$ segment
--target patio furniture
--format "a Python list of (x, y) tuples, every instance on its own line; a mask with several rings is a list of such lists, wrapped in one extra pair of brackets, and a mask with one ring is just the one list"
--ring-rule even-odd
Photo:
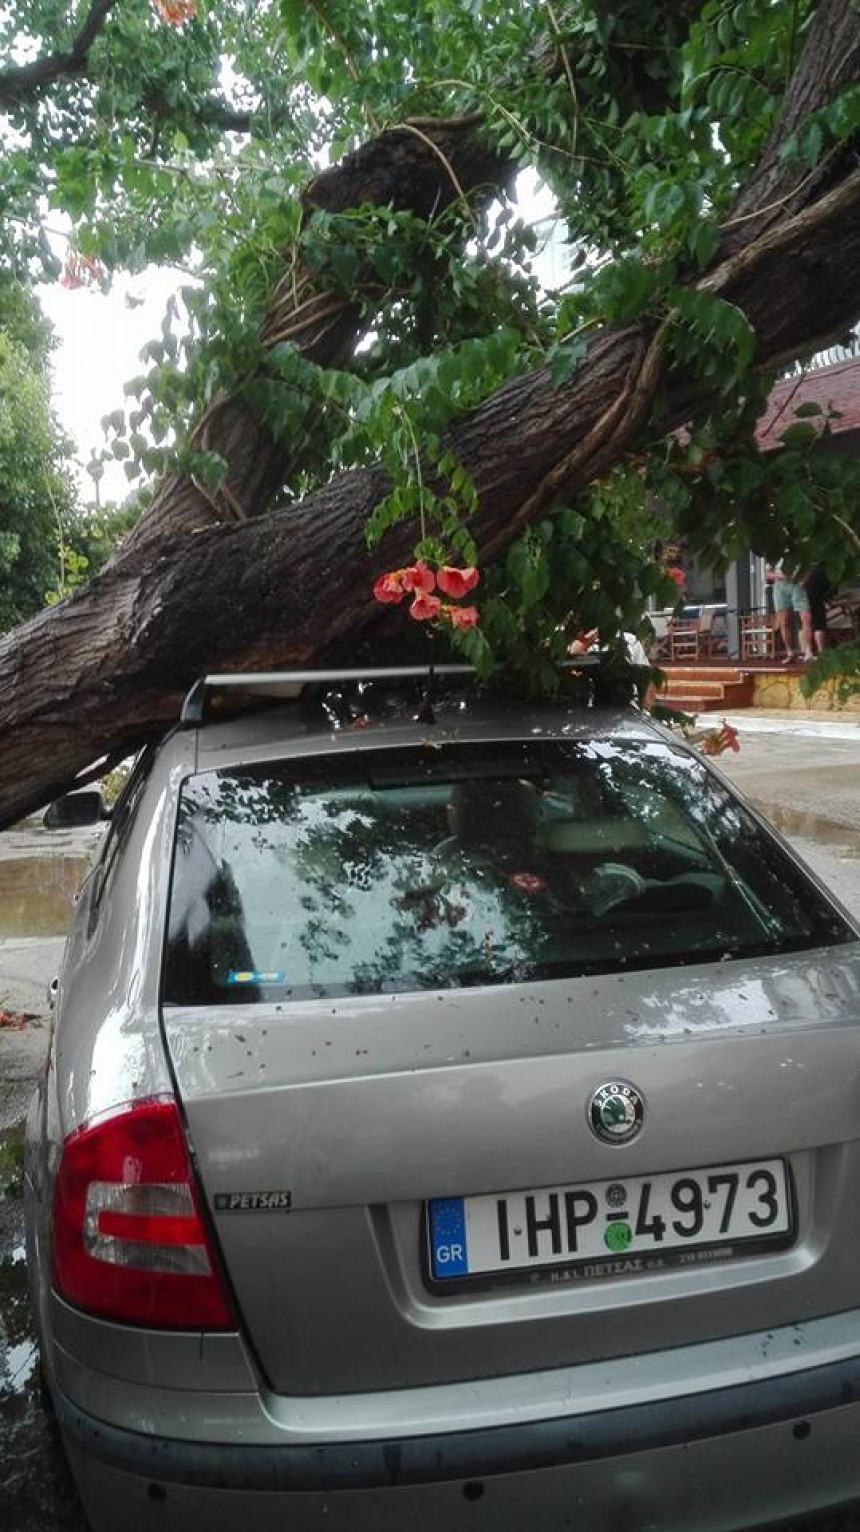
[(701, 607), (699, 618), (699, 657), (710, 659), (727, 655), (728, 647), (725, 610), (713, 605)]
[(835, 643), (853, 640), (860, 636), (860, 588), (838, 592), (826, 600), (825, 606), (827, 622), (828, 639)]
[(703, 606), (698, 612), (688, 616), (671, 617), (668, 622), (664, 639), (660, 647), (660, 656), (674, 662), (697, 662), (701, 659), (711, 659), (727, 653), (727, 643), (725, 611), (715, 606)]
[(776, 655), (776, 623), (775, 614), (767, 612), (754, 612), (740, 615), (739, 619), (740, 639), (740, 660), (759, 660), (774, 659)]
[(697, 661), (699, 657), (700, 637), (700, 618), (672, 618), (668, 624), (669, 658), (672, 662)]

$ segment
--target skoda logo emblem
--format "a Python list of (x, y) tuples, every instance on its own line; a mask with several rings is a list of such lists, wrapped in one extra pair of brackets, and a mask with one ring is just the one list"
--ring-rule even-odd
[(618, 1145), (628, 1143), (638, 1136), (644, 1122), (644, 1100), (638, 1090), (627, 1082), (615, 1080), (602, 1085), (592, 1093), (588, 1105), (588, 1118), (590, 1126), (595, 1135), (605, 1142)]

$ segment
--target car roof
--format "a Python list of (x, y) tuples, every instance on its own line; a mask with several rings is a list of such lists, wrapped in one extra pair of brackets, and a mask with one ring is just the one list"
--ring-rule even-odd
[[(405, 747), (446, 740), (492, 741), (540, 737), (578, 739), (610, 734), (642, 739), (666, 739), (666, 734), (635, 706), (596, 704), (587, 688), (580, 700), (526, 701), (480, 688), (470, 667), (456, 666), (430, 673), (426, 668), (393, 668), (331, 672), (272, 672), (257, 676), (209, 677), (188, 697), (182, 726), (195, 732), (197, 768), (202, 770), (271, 757)], [(235, 716), (222, 716), (225, 702), (242, 708)]]

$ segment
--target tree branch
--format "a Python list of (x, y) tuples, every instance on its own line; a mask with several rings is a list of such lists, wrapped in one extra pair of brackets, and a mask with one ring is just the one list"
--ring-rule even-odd
[[(845, 174), (844, 157), (825, 156), (810, 174), (808, 164), (797, 158), (785, 159), (781, 152), (787, 138), (801, 125), (805, 118), (855, 84), (860, 76), (860, 30), (855, 6), (842, 0), (820, 0), (811, 28), (778, 117), (756, 169), (741, 190), (726, 224), (717, 257), (718, 262), (748, 245), (753, 238), (814, 200), (818, 192)], [(850, 165), (856, 164), (856, 156), (852, 156)]]
[[(486, 141), (479, 121), (466, 117), (424, 122), (419, 132), (410, 124), (388, 130), (314, 179), (301, 198), (306, 221), (319, 209), (333, 214), (365, 204), (411, 211), (429, 221), (457, 201), (488, 199), (502, 191), (514, 175), (514, 165)], [(162, 483), (132, 539), (142, 555), (166, 536), (174, 540), (216, 520), (235, 521), (237, 506), (245, 518), (261, 514), (301, 464), (305, 443), (319, 432), (319, 400), (310, 402), (305, 421), (293, 422), (289, 443), (275, 441), (265, 423), (250, 409), (241, 390), (215, 400), (193, 431), (191, 443), (196, 450), (217, 450), (226, 439), (232, 443), (224, 489), (213, 497), (174, 475)], [(268, 349), (289, 339), (307, 360), (321, 367), (346, 366), (359, 339), (362, 289), (374, 274), (356, 273), (354, 299), (328, 289), (324, 280), (293, 264), (293, 251), (260, 330), (260, 341)], [(271, 376), (261, 369), (256, 377)]]
[(61, 78), (78, 76), (86, 71), (89, 53), (93, 43), (101, 31), (118, 0), (93, 0), (83, 25), (74, 39), (69, 49), (42, 57), (28, 64), (0, 73), (0, 107), (10, 107), (32, 97)]

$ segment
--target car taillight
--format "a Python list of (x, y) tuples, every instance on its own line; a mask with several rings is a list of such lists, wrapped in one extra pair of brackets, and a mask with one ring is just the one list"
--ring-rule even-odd
[(52, 1276), (55, 1289), (67, 1302), (100, 1317), (155, 1327), (222, 1330), (235, 1328), (236, 1322), (200, 1208), (178, 1110), (173, 1099), (153, 1098), (129, 1104), (111, 1116), (72, 1132), (63, 1145), (54, 1191)]

